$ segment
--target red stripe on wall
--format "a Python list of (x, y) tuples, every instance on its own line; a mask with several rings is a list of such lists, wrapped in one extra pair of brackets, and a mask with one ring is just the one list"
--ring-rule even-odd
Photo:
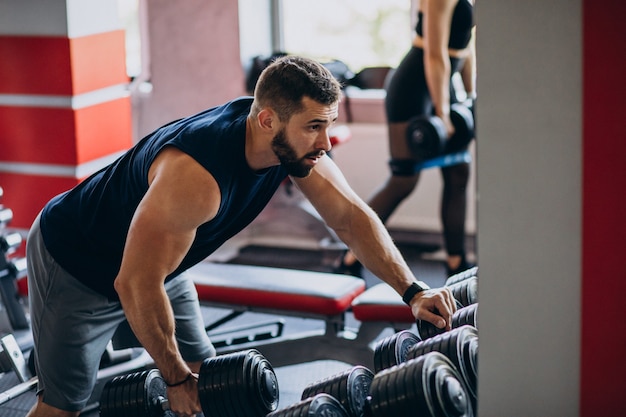
[(57, 194), (67, 190), (79, 183), (79, 179), (58, 177), (35, 176), (7, 173), (0, 172), (0, 185), (3, 189), (2, 205), (9, 208), (13, 211), (13, 218), (9, 225), (11, 227), (26, 229), (30, 228), (35, 217), (47, 202), (51, 198)]
[(0, 161), (12, 162), (78, 165), (132, 147), (131, 105), (129, 96), (76, 110), (57, 108), (18, 107), (0, 106), (0, 149), (2, 149)]
[(22, 36), (6, 36), (0, 36), (0, 93), (7, 94), (37, 94), (70, 95), (72, 87), (71, 76), (69, 39), (60, 37)]
[(73, 76), (73, 94), (79, 94), (113, 85), (128, 83), (129, 79), (126, 73), (125, 38), (123, 29), (109, 32), (77, 38), (71, 39), (71, 56)]
[(76, 111), (76, 141), (77, 161), (78, 165), (110, 154), (129, 149), (132, 145), (132, 122), (130, 97), (125, 97)]
[(124, 31), (117, 30), (78, 38), (34, 36), (0, 36), (0, 54), (3, 58), (0, 62), (0, 94), (66, 95), (70, 96), (128, 82), (125, 67), (125, 54)]
[(0, 160), (8, 162), (25, 162), (63, 164), (77, 164), (75, 138), (75, 131), (74, 110), (67, 108), (48, 108), (0, 106), (0, 149), (2, 149)]
[(626, 390), (626, 322), (625, 316), (626, 284), (626, 268), (624, 264), (626, 243), (626, 124), (624, 115), (626, 94), (626, 58), (622, 52), (626, 35), (624, 20), (626, 13), (626, 3), (620, 0), (603, 1), (583, 0), (583, 129), (582, 276), (581, 413), (582, 417), (626, 416), (626, 402), (623, 397)]

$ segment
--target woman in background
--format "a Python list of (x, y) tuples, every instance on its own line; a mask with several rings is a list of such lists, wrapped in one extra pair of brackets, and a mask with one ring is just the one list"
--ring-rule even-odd
[[(451, 76), (460, 72), (467, 97), (471, 99), (475, 98), (474, 0), (420, 0), (418, 15), (412, 46), (390, 78), (387, 88), (385, 107), (387, 120), (390, 156), (390, 175), (367, 202), (385, 223), (403, 200), (409, 196), (417, 185), (420, 175), (406, 139), (409, 120), (414, 117), (436, 115), (444, 122), (449, 138), (455, 131), (450, 119), (450, 105), (457, 100)], [(465, 245), (465, 222), (467, 202), (467, 185), (469, 177), (469, 162), (442, 168), (443, 188), (441, 206), (441, 216), (445, 248), (447, 253), (446, 265), (448, 276), (471, 267), (466, 258)], [(347, 251), (337, 272), (361, 276), (361, 265), (351, 252)]]

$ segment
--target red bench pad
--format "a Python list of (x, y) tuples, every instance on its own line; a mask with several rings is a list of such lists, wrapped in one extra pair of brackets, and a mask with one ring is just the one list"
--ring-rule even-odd
[(352, 309), (356, 319), (363, 322), (370, 321), (384, 321), (400, 323), (414, 323), (415, 319), (412, 314), (411, 310), (402, 300), (395, 290), (385, 283), (381, 283), (373, 286), (357, 297), (352, 304)]
[(200, 301), (255, 307), (277, 310), (304, 312), (325, 315), (335, 315), (345, 312), (350, 306), (355, 297), (364, 292), (366, 283), (361, 279), (345, 275), (267, 267), (203, 262), (187, 270), (191, 275), (197, 289)]

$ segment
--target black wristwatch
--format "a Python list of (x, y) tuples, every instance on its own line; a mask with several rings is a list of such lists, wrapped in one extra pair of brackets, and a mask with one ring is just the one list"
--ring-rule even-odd
[(422, 283), (414, 282), (407, 288), (402, 297), (402, 299), (406, 304), (410, 306), (411, 299), (412, 300), (415, 296), (415, 295), (429, 288), (428, 287), (428, 286)]

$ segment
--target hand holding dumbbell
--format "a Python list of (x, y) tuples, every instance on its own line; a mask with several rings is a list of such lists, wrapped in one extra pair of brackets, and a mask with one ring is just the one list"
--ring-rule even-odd
[[(277, 379), (269, 362), (255, 348), (250, 350), (223, 355), (213, 358), (205, 359), (201, 367), (198, 380), (198, 394), (204, 415), (208, 416), (217, 415), (227, 417), (264, 417), (277, 408), (279, 391)], [(149, 417), (174, 416), (169, 409), (169, 402), (166, 395), (166, 385), (157, 368), (145, 371), (116, 377), (106, 383), (101, 394), (100, 405), (100, 417), (117, 417), (122, 416)]]
[(439, 116), (420, 116), (412, 118), (409, 122), (406, 133), (407, 142), (415, 159), (422, 161), (436, 157), (443, 154), (451, 153), (460, 151), (467, 147), (470, 142), (474, 137), (474, 122), (473, 111), (465, 105), (456, 103), (450, 106), (450, 119), (454, 127), (454, 134), (449, 136), (444, 122)]

